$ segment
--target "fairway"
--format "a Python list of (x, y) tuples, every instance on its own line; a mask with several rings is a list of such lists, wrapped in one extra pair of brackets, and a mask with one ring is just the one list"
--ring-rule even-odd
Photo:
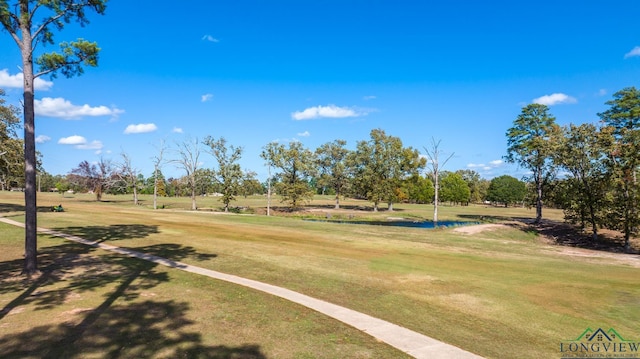
[[(102, 204), (87, 196), (40, 195), (39, 226), (105, 243), (133, 249), (206, 268), (273, 284), (377, 317), (489, 358), (560, 358), (560, 343), (577, 337), (588, 328), (613, 328), (628, 339), (640, 338), (640, 270), (637, 255), (616, 254), (551, 245), (519, 220), (533, 217), (531, 209), (476, 206), (440, 208), (441, 220), (463, 220), (492, 219), (493, 225), (475, 231), (462, 227), (431, 230), (304, 221), (307, 217), (374, 219), (394, 218), (429, 219), (432, 206), (398, 205), (393, 213), (366, 211), (367, 202), (345, 202), (345, 210), (330, 211), (330, 198), (317, 198), (313, 210), (279, 216), (218, 214), (215, 199), (203, 199), (198, 212), (185, 211), (188, 200), (167, 199), (164, 210), (149, 209), (150, 198), (135, 207), (127, 196), (108, 196)], [(16, 277), (21, 267), (22, 231), (2, 224), (2, 235), (0, 307), (0, 357), (25, 357), (20, 343), (42, 337), (33, 357), (41, 357), (52, 344), (65, 343), (63, 356), (74, 357), (223, 357), (224, 350), (254, 358), (402, 357), (402, 353), (356, 330), (304, 308), (258, 292), (87, 248), (45, 235), (39, 236), (41, 278), (27, 283)], [(2, 192), (0, 199), (2, 215), (21, 222), (21, 194)], [(263, 198), (250, 198), (243, 206), (259, 213)], [(62, 204), (66, 212), (47, 212), (48, 206)], [(558, 211), (547, 211), (544, 217), (561, 219)], [(131, 334), (137, 327), (148, 328), (148, 333)]]

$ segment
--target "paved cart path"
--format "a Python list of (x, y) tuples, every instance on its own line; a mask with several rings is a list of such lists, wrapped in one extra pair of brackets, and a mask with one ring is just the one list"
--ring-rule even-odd
[[(132, 250), (93, 241), (44, 228), (38, 228), (39, 232), (66, 239), (75, 242), (99, 248), (128, 256), (145, 260), (162, 265), (244, 286), (283, 298), (292, 302), (302, 305), (333, 318), (358, 329), (416, 358), (426, 358), (439, 359), (451, 358), (468, 359), (481, 357), (454, 346), (445, 343), (408, 329), (380, 319), (343, 307), (284, 288), (253, 280), (207, 269)], [(0, 221), (12, 225), (24, 227), (23, 223), (0, 217)]]

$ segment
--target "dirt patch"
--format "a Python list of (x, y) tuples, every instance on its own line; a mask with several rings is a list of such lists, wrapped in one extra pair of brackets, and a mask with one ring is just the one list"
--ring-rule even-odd
[(478, 224), (480, 225), (475, 225), (463, 226), (454, 228), (454, 232), (466, 234), (477, 234), (482, 232), (494, 230), (503, 228), (507, 228), (507, 224)]
[(618, 253), (605, 252), (587, 249), (563, 247), (559, 247), (553, 252), (563, 255), (574, 257), (578, 257), (597, 260), (606, 259), (631, 266), (636, 268), (640, 268), (640, 257), (634, 254)]
[(476, 234), (487, 231), (491, 231), (516, 226), (523, 230), (537, 232), (539, 241), (554, 246), (549, 250), (562, 255), (598, 260), (603, 259), (608, 259), (635, 267), (640, 269), (640, 239), (636, 238), (631, 240), (631, 247), (630, 251), (625, 251), (624, 242), (619, 233), (611, 231), (602, 231), (597, 239), (593, 239), (591, 235), (570, 224), (551, 221), (544, 221), (540, 224), (533, 224), (530, 220), (510, 223), (474, 225), (454, 228), (454, 232), (466, 234)]

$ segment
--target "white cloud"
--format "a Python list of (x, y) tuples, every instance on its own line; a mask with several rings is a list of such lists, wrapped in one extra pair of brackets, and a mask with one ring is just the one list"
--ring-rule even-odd
[(365, 115), (372, 110), (358, 110), (346, 107), (340, 107), (333, 105), (329, 105), (327, 106), (322, 106), (310, 107), (302, 111), (298, 111), (291, 114), (292, 118), (296, 120), (305, 120), (321, 118), (336, 118), (357, 117)]
[(366, 101), (371, 100), (378, 98), (375, 96), (371, 95), (369, 96), (365, 96), (362, 98)]
[(98, 155), (101, 151), (103, 145), (101, 141), (95, 140), (88, 144), (87, 139), (82, 136), (76, 135), (58, 139), (58, 144), (69, 145), (73, 145), (76, 149), (87, 150), (97, 150)]
[(625, 60), (626, 59), (632, 57), (640, 56), (640, 46), (636, 46), (630, 51), (624, 55)]
[(124, 131), (124, 134), (129, 134), (146, 133), (153, 132), (157, 130), (157, 126), (156, 125), (152, 123), (147, 123), (149, 124), (134, 124), (128, 125)]
[(535, 99), (533, 99), (533, 103), (551, 106), (558, 104), (564, 104), (562, 103), (570, 104), (575, 103), (578, 101), (572, 97), (562, 93), (554, 93), (550, 95), (545, 95)]
[(206, 94), (201, 96), (201, 102), (205, 102), (209, 101), (213, 98), (213, 94)]
[(202, 41), (203, 40), (211, 42), (218, 43), (219, 41), (219, 40), (210, 35), (205, 35), (202, 37)]
[(115, 108), (111, 108), (104, 106), (91, 107), (91, 106), (87, 104), (80, 106), (72, 104), (71, 102), (62, 98), (54, 98), (46, 97), (41, 100), (35, 100), (35, 111), (37, 115), (41, 116), (68, 119), (77, 119), (84, 116), (117, 116), (125, 111)]
[[(24, 84), (23, 83), (24, 76), (22, 72), (15, 75), (10, 75), (7, 68), (0, 70), (0, 87), (19, 88), (23, 88)], [(34, 88), (37, 90), (49, 90), (53, 86), (53, 82), (47, 81), (37, 77), (34, 81)]]
[(306, 132), (297, 133), (297, 136), (304, 137), (308, 137), (310, 136), (310, 132), (308, 131), (304, 131)]
[(61, 138), (58, 140), (58, 144), (73, 145), (81, 145), (86, 144), (87, 140), (82, 136), (76, 135), (72, 135), (74, 136), (64, 137), (66, 138)]
[(43, 143), (47, 142), (51, 140), (51, 138), (45, 135), (40, 135), (35, 138), (36, 143)]
[(183, 129), (178, 127), (174, 127), (172, 130), (173, 133), (183, 133)]
[(492, 160), (494, 161), (490, 161), (489, 164), (494, 167), (502, 166), (501, 165), (505, 162), (502, 160)]
[(597, 96), (601, 96), (600, 97), (607, 95), (607, 90), (605, 89), (600, 89), (597, 94)]

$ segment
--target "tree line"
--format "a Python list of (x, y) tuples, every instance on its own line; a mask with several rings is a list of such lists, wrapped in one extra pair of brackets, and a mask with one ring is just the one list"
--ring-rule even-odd
[[(244, 148), (228, 144), (225, 139), (208, 136), (203, 140), (189, 139), (170, 148), (163, 143), (154, 159), (154, 172), (146, 176), (134, 167), (128, 154), (122, 153), (117, 160), (100, 159), (97, 163), (82, 161), (66, 175), (52, 175), (40, 168), (38, 188), (45, 191), (73, 192), (93, 192), (98, 202), (104, 194), (132, 194), (136, 204), (138, 194), (154, 194), (158, 196), (190, 196), (195, 204), (199, 196), (216, 194), (227, 212), (237, 196), (276, 193), (285, 205), (295, 208), (305, 204), (316, 194), (331, 195), (335, 197), (335, 208), (340, 208), (340, 198), (349, 197), (371, 201), (375, 212), (383, 204), (393, 211), (393, 204), (401, 202), (420, 203), (433, 203), (435, 194), (434, 173), (425, 171), (427, 160), (416, 149), (404, 146), (400, 138), (388, 135), (382, 129), (373, 129), (369, 140), (359, 141), (355, 150), (349, 150), (344, 139), (328, 142), (312, 151), (299, 142), (284, 144), (272, 142), (264, 146), (261, 155), (269, 169), (270, 177), (265, 181), (259, 181), (254, 171), (241, 169), (239, 163)], [(465, 204), (484, 201), (487, 197), (506, 204), (521, 202), (525, 195), (507, 197), (491, 194), (493, 187), (474, 170), (459, 170), (454, 172), (442, 171), (438, 172), (440, 200), (453, 204)], [(173, 165), (181, 169), (185, 175), (175, 178), (166, 178), (162, 172), (165, 165)], [(215, 159), (215, 167), (201, 168), (202, 158), (206, 153)]]
[(608, 109), (598, 114), (600, 121), (596, 123), (571, 124), (560, 127), (546, 105), (532, 104), (524, 107), (511, 128), (507, 130), (508, 148), (507, 161), (516, 163), (530, 170), (531, 174), (527, 179), (535, 187), (536, 222), (541, 222), (542, 216), (543, 200), (564, 209), (566, 219), (590, 230), (595, 240), (598, 236), (598, 229), (605, 228), (620, 231), (624, 234), (625, 249), (630, 249), (630, 238), (638, 234), (640, 222), (640, 190), (637, 176), (640, 163), (640, 91), (633, 86), (617, 91), (607, 103)]

